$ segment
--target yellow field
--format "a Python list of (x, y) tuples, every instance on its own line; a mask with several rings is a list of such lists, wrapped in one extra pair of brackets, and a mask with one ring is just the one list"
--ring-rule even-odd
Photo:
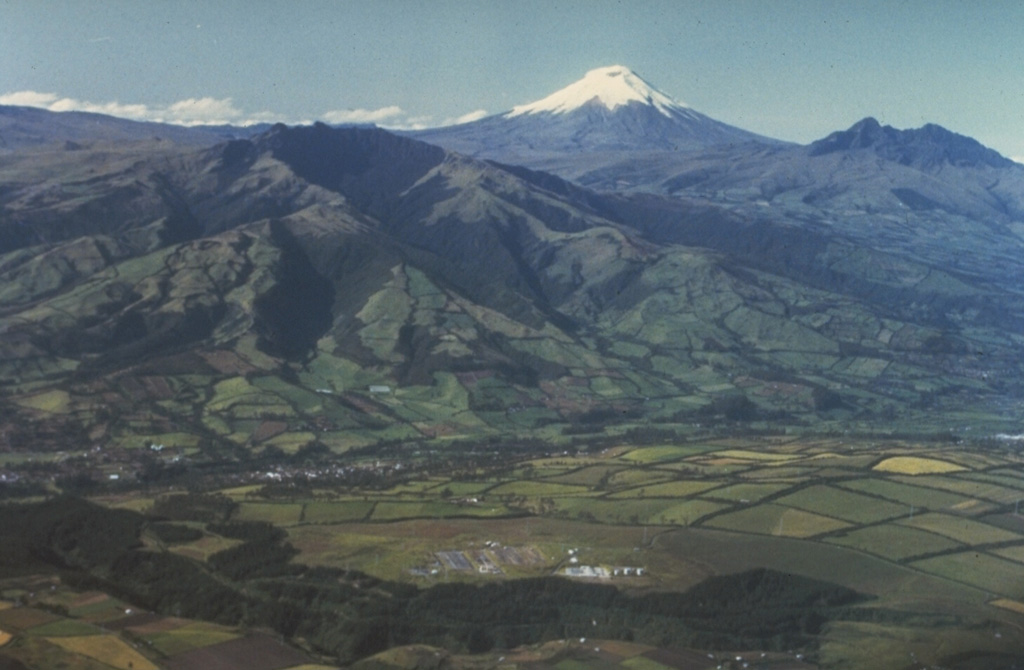
[(70, 398), (68, 392), (57, 390), (47, 392), (22, 398), (16, 399), (15, 403), (24, 407), (30, 408), (52, 413), (64, 413), (69, 410)]
[(845, 527), (850, 525), (840, 520), (796, 509), (789, 509), (782, 514), (777, 527), (773, 530), (771, 534), (799, 538), (811, 536)]
[(632, 450), (620, 457), (623, 461), (646, 464), (663, 461), (674, 460), (695, 454), (694, 448), (688, 447), (666, 445), (660, 446), (643, 447)]
[(993, 600), (988, 604), (1022, 614), (1024, 614), (1024, 603), (1017, 601), (1003, 598), (1001, 599)]
[(220, 492), (234, 500), (244, 500), (248, 494), (254, 493), (262, 488), (263, 484), (253, 484), (231, 488), (221, 490)]
[(720, 482), (706, 481), (700, 481), (681, 480), (667, 482), (630, 489), (614, 494), (610, 498), (639, 498), (661, 497), (680, 498), (694, 495), (718, 486)]
[(0, 601), (0, 611), (13, 607), (13, 603), (6, 601)]
[(91, 636), (67, 637), (57, 637), (47, 638), (47, 641), (57, 645), (69, 651), (89, 657), (120, 670), (159, 670), (158, 666), (154, 664), (119, 638), (112, 635), (95, 635)]
[(798, 455), (737, 449), (731, 449), (722, 451), (712, 452), (707, 455), (712, 456), (750, 461), (783, 462), (801, 458), (802, 456)]
[(962, 471), (968, 469), (960, 465), (941, 460), (916, 457), (900, 456), (887, 458), (876, 465), (873, 469), (877, 471), (909, 475), (938, 474)]
[(538, 481), (520, 480), (502, 484), (488, 491), (487, 496), (511, 495), (533, 497), (564, 496), (577, 496), (588, 494), (588, 487)]
[(194, 542), (169, 547), (169, 551), (191, 558), (204, 561), (212, 554), (232, 547), (242, 543), (242, 540), (231, 539), (212, 536), (206, 536)]

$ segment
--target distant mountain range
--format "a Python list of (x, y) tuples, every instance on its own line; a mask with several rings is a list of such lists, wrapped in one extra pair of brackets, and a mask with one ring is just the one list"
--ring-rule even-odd
[(56, 142), (99, 141), (110, 141), (114, 142), (163, 140), (185, 145), (208, 145), (240, 137), (247, 137), (270, 129), (270, 123), (243, 127), (233, 126), (199, 126), (187, 127), (164, 123), (133, 121), (90, 112), (52, 112), (38, 108), (14, 106), (0, 106), (0, 154), (25, 147), (39, 146)]
[[(632, 429), (694, 430), (697, 425), (929, 431), (971, 425), (1014, 432), (1024, 380), (1024, 168), (971, 140), (935, 126), (901, 132), (868, 119), (807, 146), (787, 145), (720, 124), (663, 96), (623, 67), (591, 71), (580, 84), (500, 116), (451, 129), (464, 140), (466, 129), (520, 128), (488, 153), (521, 152), (531, 123), (549, 156), (562, 155), (578, 183), (527, 167), (482, 160), (375, 128), (277, 127), (220, 142), (215, 131), (182, 130), (182, 139), (148, 125), (98, 118), (96, 134), (61, 115), (36, 114), (33, 140), (0, 156), (0, 423), (7, 445), (121, 444), (167, 439), (211, 450), (322, 445), (336, 450), (386, 440), (444, 436), (620, 434)], [(556, 138), (572, 126), (574, 147), (556, 150)], [(157, 130), (165, 142), (141, 141)]]

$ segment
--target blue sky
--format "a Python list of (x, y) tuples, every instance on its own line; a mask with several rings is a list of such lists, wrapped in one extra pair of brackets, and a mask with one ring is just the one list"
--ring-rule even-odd
[(902, 129), (932, 122), (975, 138), (1009, 156), (1024, 158), (1024, 4), (1016, 0), (954, 1), (717, 0), (700, 2), (647, 0), (336, 1), (304, 0), (0, 0), (0, 104), (29, 104), (56, 109), (88, 109), (129, 117), (181, 122), (313, 121), (371, 121), (394, 127), (433, 126), (506, 110), (542, 97), (581, 78), (591, 68), (614, 64), (627, 65), (664, 92), (715, 118), (755, 132), (797, 142), (809, 142), (869, 115)]

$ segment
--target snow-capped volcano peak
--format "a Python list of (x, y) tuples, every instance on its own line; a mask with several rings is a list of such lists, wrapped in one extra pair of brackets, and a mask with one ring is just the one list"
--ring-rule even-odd
[(610, 110), (634, 102), (653, 107), (666, 117), (672, 117), (672, 112), (689, 111), (688, 106), (657, 90), (627, 67), (616, 65), (591, 70), (580, 80), (536, 102), (518, 106), (504, 116), (508, 118), (529, 114), (546, 113), (563, 114), (577, 109), (588, 103), (596, 102)]

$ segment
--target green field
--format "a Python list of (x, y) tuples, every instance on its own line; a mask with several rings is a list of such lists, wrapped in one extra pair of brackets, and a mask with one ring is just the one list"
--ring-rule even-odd
[(242, 502), (234, 518), (240, 521), (264, 521), (279, 525), (291, 525), (299, 522), (302, 512), (303, 505), (298, 503), (270, 503)]
[(673, 471), (645, 468), (640, 468), (636, 469), (631, 469), (621, 470), (612, 475), (609, 480), (608, 486), (613, 489), (631, 488), (639, 486), (647, 485), (675, 478), (677, 475)]
[(954, 492), (972, 498), (978, 498), (1004, 504), (1014, 503), (1018, 500), (1024, 500), (1024, 496), (1020, 490), (982, 481), (973, 481), (962, 477), (952, 476), (945, 477), (931, 476), (920, 476), (916, 477), (894, 477), (893, 479), (904, 483), (919, 484), (924, 487), (929, 487)]
[(735, 502), (757, 502), (766, 497), (780, 492), (790, 488), (788, 484), (772, 483), (740, 483), (720, 487), (704, 492), (700, 497), (705, 498)]
[(154, 649), (167, 656), (172, 656), (196, 649), (238, 638), (241, 633), (224, 627), (200, 622), (195, 622), (167, 631), (144, 635), (142, 637), (150, 642)]
[[(546, 468), (541, 470), (538, 474), (544, 477), (545, 481), (555, 483), (589, 487), (595, 487), (603, 481), (610, 482), (614, 474), (618, 472), (623, 472), (623, 468), (619, 466), (597, 465), (570, 471), (552, 471), (552, 476), (544, 476), (544, 473), (549, 472)], [(624, 472), (637, 472), (639, 471), (627, 470)]]
[(929, 531), (969, 545), (1007, 542), (1024, 540), (1022, 536), (1009, 531), (969, 519), (938, 513), (927, 513), (920, 515), (916, 515), (911, 519), (900, 520), (900, 524)]
[(848, 527), (850, 524), (837, 519), (779, 505), (768, 503), (717, 516), (704, 524), (710, 527), (759, 534), (804, 538)]
[(588, 486), (578, 486), (542, 481), (522, 480), (498, 485), (486, 492), (489, 497), (498, 496), (554, 497), (581, 495), (588, 492)]
[(696, 495), (718, 486), (718, 482), (710, 481), (677, 480), (668, 482), (649, 485), (626, 490), (612, 495), (613, 498), (678, 498)]
[(458, 481), (446, 481), (435, 486), (431, 489), (433, 493), (437, 494), (447, 489), (453, 497), (467, 496), (471, 497), (484, 491), (492, 487), (494, 483), (488, 482)]
[(517, 515), (502, 505), (493, 503), (471, 504), (459, 504), (443, 502), (398, 502), (382, 501), (375, 504), (370, 519), (375, 522), (390, 521), (401, 519), (464, 517), (473, 517), (492, 518)]
[(698, 500), (690, 500), (670, 505), (659, 512), (647, 518), (648, 523), (660, 525), (691, 525), (706, 516), (728, 508), (727, 504), (697, 499)]
[(855, 523), (871, 523), (900, 516), (909, 513), (909, 509), (896, 503), (853, 493), (833, 487), (823, 486), (813, 486), (799, 490), (792, 494), (775, 499), (778, 504), (794, 507)]
[(925, 508), (933, 511), (954, 509), (965, 506), (971, 501), (969, 497), (931, 488), (906, 484), (881, 478), (872, 478), (841, 482), (839, 486), (845, 488), (895, 501), (907, 506), (912, 505), (916, 508)]
[(991, 550), (991, 553), (1010, 560), (1020, 563), (1024, 563), (1024, 544), (1001, 548)]
[(29, 633), (36, 636), (47, 637), (81, 636), (96, 635), (105, 633), (102, 629), (94, 625), (75, 619), (62, 619), (29, 629)]
[(574, 498), (562, 498), (554, 500), (555, 506), (552, 511), (560, 516), (615, 524), (644, 523), (652, 523), (652, 519), (660, 515), (663, 510), (676, 504), (675, 501), (662, 499), (634, 499), (622, 500)]
[(1020, 564), (983, 553), (972, 551), (966, 551), (922, 560), (912, 563), (915, 568), (950, 579), (968, 584), (1011, 599), (1024, 599), (1024, 573)]
[(827, 542), (856, 549), (894, 561), (900, 561), (916, 556), (952, 550), (964, 545), (937, 534), (893, 524), (885, 524), (847, 531), (840, 535), (827, 538)]
[(302, 514), (302, 522), (307, 523), (336, 523), (361, 520), (367, 518), (375, 503), (367, 501), (350, 501), (348, 502), (312, 502), (305, 505)]

